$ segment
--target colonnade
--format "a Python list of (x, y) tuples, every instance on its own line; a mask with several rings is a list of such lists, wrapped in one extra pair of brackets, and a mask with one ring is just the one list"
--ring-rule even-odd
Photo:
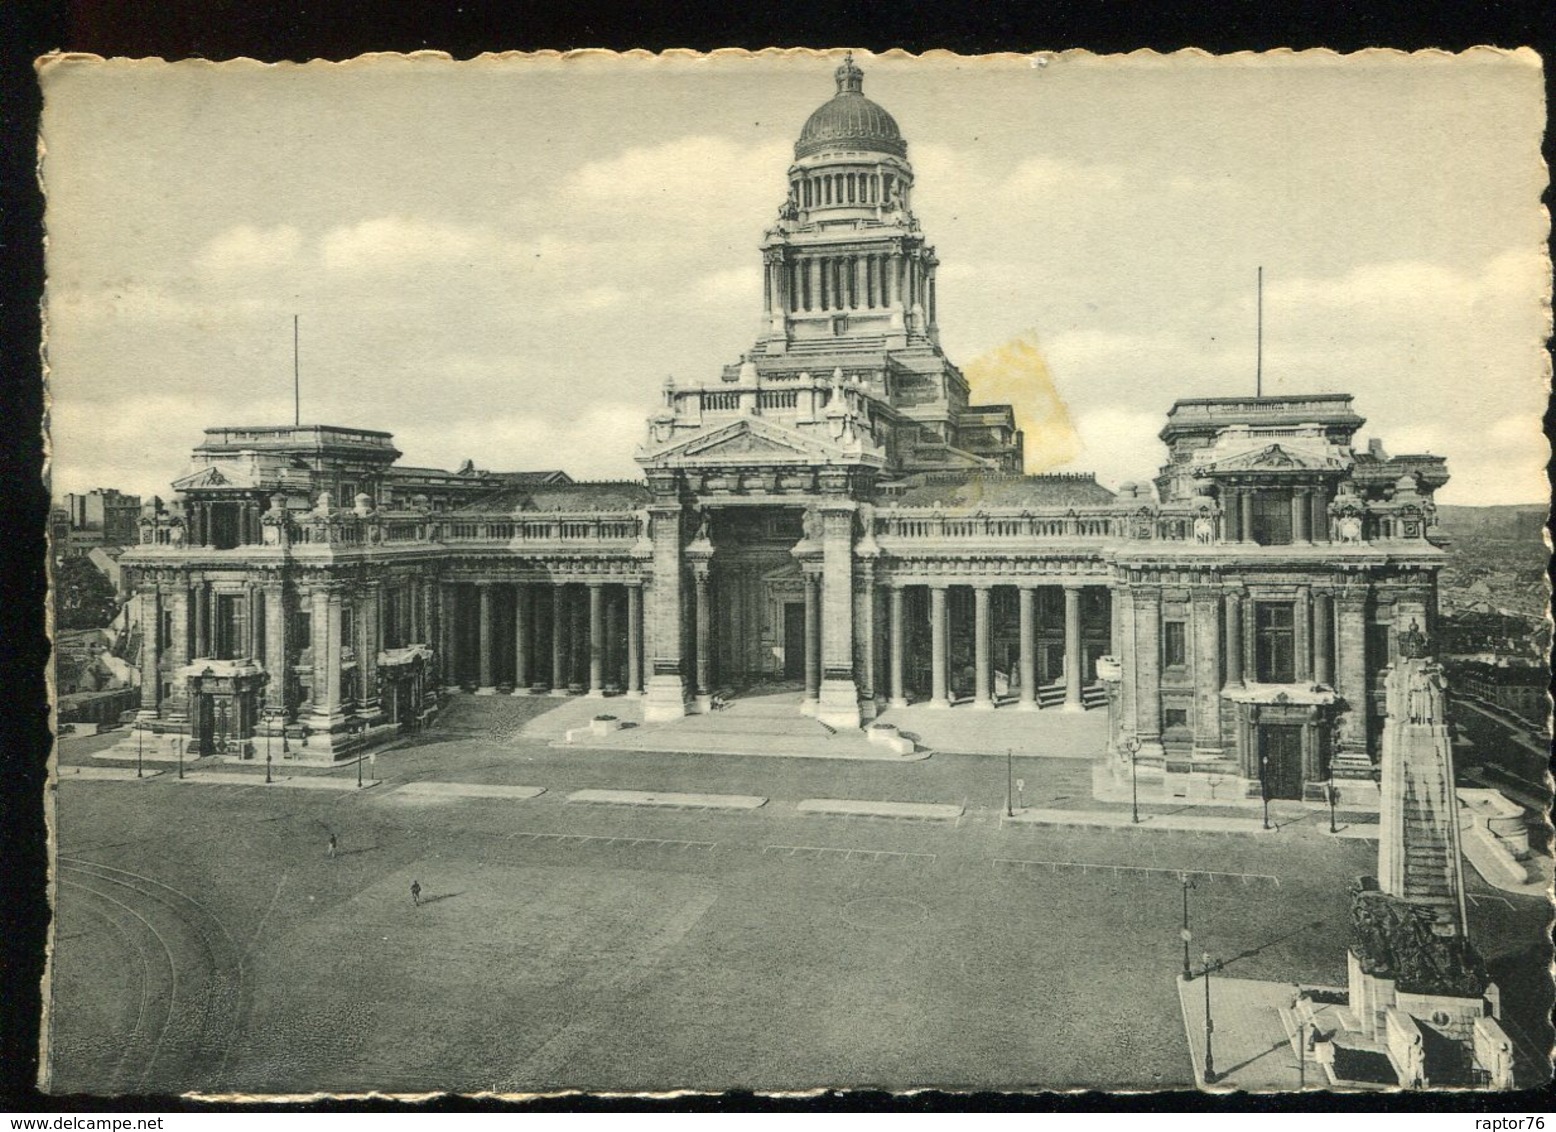
[(895, 192), (900, 188), (904, 194), (908, 183), (898, 176), (876, 169), (845, 172), (806, 174), (795, 178), (790, 182), (796, 206), (804, 209), (855, 204), (872, 205), (892, 202)]
[(1325, 489), (1314, 485), (1285, 488), (1269, 488), (1235, 485), (1221, 487), (1221, 504), (1223, 512), (1223, 542), (1254, 543), (1254, 503), (1257, 495), (1266, 492), (1289, 492), (1291, 539), (1292, 544), (1305, 544), (1330, 541), (1328, 505), (1329, 499)]
[[(494, 694), (511, 672), (515, 695), (546, 689), (553, 695), (565, 695), (575, 688), (590, 696), (603, 696), (608, 688), (619, 688), (630, 697), (643, 692), (642, 582), (514, 583), (480, 580), (466, 584), (444, 582), (441, 593), (443, 612), (438, 653), (444, 659), (443, 678), (451, 686), (464, 676), (473, 676), (479, 694)], [(512, 610), (512, 630), (498, 629), (498, 604)], [(511, 642), (511, 657), (499, 657), (498, 641)], [(461, 641), (459, 626), (468, 628), (473, 613), (474, 626)]]
[[(951, 707), (949, 583), (929, 583), (931, 707)], [(971, 584), (974, 602), (973, 631), (974, 690), (972, 707), (991, 711), (996, 705), (993, 686), (992, 643), (992, 617), (993, 583), (977, 582)], [(1064, 583), (1064, 684), (1063, 711), (1084, 711), (1081, 599), (1083, 583)], [(1018, 710), (1037, 710), (1036, 597), (1037, 582), (1018, 584)], [(888, 696), (892, 707), (906, 706), (905, 653), (907, 639), (905, 583), (893, 582), (888, 584), (887, 653)]]
[(905, 270), (901, 250), (887, 252), (805, 256), (791, 260), (787, 265), (777, 262), (770, 264), (766, 284), (768, 308), (771, 312), (830, 311), (885, 309), (901, 305), (910, 307), (923, 301), (920, 293), (925, 287), (922, 268), (912, 264)]

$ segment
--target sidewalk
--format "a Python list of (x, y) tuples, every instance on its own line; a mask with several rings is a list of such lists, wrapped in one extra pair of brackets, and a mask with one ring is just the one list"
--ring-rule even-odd
[(1213, 1026), (1209, 1039), (1216, 1079), (1207, 1087), (1204, 1077), (1206, 1050), (1205, 976), (1197, 970), (1194, 980), (1177, 979), (1177, 989), (1197, 1087), (1211, 1091), (1294, 1092), (1304, 1085), (1308, 1090), (1331, 1088), (1321, 1067), (1311, 1059), (1306, 1063), (1304, 1079), (1293, 1040), (1286, 1029), (1281, 1012), (1290, 1005), (1298, 990), (1294, 984), (1229, 978), (1213, 972), (1210, 978), (1210, 1010)]
[(1134, 822), (1132, 810), (1022, 809), (1002, 819), (1004, 823), (1021, 825), (1131, 829), (1148, 831), (1238, 834), (1276, 838), (1285, 830), (1289, 836), (1293, 826), (1298, 831), (1320, 834), (1325, 837), (1376, 840), (1379, 835), (1377, 825), (1342, 825), (1335, 834), (1328, 833), (1327, 820), (1322, 824), (1299, 819), (1274, 822), (1269, 830), (1263, 828), (1261, 815), (1209, 811), (1205, 808), (1183, 807), (1178, 811), (1167, 813), (1141, 811), (1139, 823)]

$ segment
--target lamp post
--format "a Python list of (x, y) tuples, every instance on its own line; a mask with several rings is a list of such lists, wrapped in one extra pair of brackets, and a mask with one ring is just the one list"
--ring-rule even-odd
[(1269, 801), (1268, 774), (1269, 758), (1266, 754), (1261, 756), (1260, 767), (1260, 781), (1263, 812), (1263, 830), (1271, 829), (1269, 818)]
[(270, 784), (272, 780), (273, 735), (270, 728), (267, 728), (266, 735), (266, 783)]
[(1007, 748), (1007, 817), (1013, 817), (1013, 796), (1014, 792), (1013, 781), (1013, 748)]
[(137, 726), (137, 779), (143, 777), (143, 730)]
[(1180, 936), (1183, 946), (1183, 976), (1185, 981), (1191, 981), (1193, 977), (1190, 960), (1190, 946), (1192, 939), (1189, 915), (1189, 891), (1194, 885), (1188, 874), (1184, 873), (1181, 878), (1182, 884), (1182, 925), (1180, 931)]
[(1124, 745), (1129, 756), (1131, 768), (1132, 798), (1132, 824), (1139, 824), (1140, 820), (1138, 805), (1138, 765), (1137, 756), (1141, 745), (1137, 737), (1131, 735), (1125, 741)]
[(1214, 1083), (1218, 1078), (1214, 1070), (1212, 1036), (1214, 1028), (1211, 1012), (1210, 978), (1212, 965), (1212, 955), (1207, 951), (1202, 954), (1205, 1007), (1205, 1042), (1203, 1079), (1206, 1085)]
[(1330, 819), (1329, 830), (1331, 834), (1337, 833), (1336, 816), (1336, 809), (1338, 797), (1338, 792), (1333, 779), (1332, 771), (1326, 786), (1326, 798), (1328, 802)]
[(1305, 1091), (1305, 1082), (1306, 1038), (1308, 1023), (1305, 1019), (1299, 1019), (1298, 1028), (1298, 1048), (1299, 1092)]
[(180, 735), (175, 738), (175, 745), (178, 762), (177, 775), (181, 781), (184, 777), (184, 765), (183, 761), (184, 743), (184, 737)]

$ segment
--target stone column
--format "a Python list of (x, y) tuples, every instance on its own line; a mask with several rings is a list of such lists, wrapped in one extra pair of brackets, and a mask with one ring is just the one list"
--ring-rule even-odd
[(642, 696), (642, 670), (641, 666), (642, 644), (642, 591), (640, 582), (627, 583), (627, 614), (626, 695), (634, 698)]
[(192, 594), (187, 580), (181, 578), (170, 592), (170, 639), (168, 649), (168, 664), (171, 686), (171, 692), (168, 706), (170, 719), (182, 721), (188, 718), (188, 684), (180, 671), (190, 663), (191, 617)]
[(1065, 646), (1065, 694), (1063, 710), (1069, 712), (1083, 711), (1082, 691), (1083, 677), (1083, 652), (1081, 638), (1081, 589), (1079, 585), (1066, 584), (1064, 588), (1065, 602), (1064, 640)]
[(211, 654), (209, 606), (210, 591), (207, 582), (199, 581), (194, 584), (193, 594), (194, 640), (193, 658), (200, 659), (209, 658)]
[(857, 584), (853, 588), (853, 641), (856, 653), (852, 663), (855, 673), (861, 717), (866, 714), (873, 720), (874, 715), (876, 660), (876, 610), (875, 563), (872, 557), (864, 557), (859, 560)]
[(533, 598), (532, 587), (524, 582), (514, 586), (515, 600), (514, 633), (515, 637), (515, 680), (514, 695), (528, 695), (533, 682), (532, 661), (532, 644)]
[(1293, 622), (1294, 676), (1297, 683), (1309, 683), (1312, 679), (1311, 635), (1310, 627), (1311, 617), (1310, 591), (1305, 585), (1297, 588), (1293, 609)]
[(819, 704), (821, 675), (820, 652), (820, 575), (810, 569), (803, 573), (805, 592), (805, 684), (804, 709), (813, 715)]
[(286, 614), (283, 583), (279, 581), (268, 581), (263, 584), (265, 631), (265, 654), (263, 661), (268, 677), (265, 692), (265, 714), (276, 723), (285, 723), (288, 719), (287, 691), (290, 682), (288, 636), (289, 619)]
[(492, 695), (496, 693), (494, 670), (493, 611), (493, 587), (489, 581), (479, 581), (477, 585), (479, 601), (478, 608), (478, 695)]
[(698, 711), (705, 713), (711, 711), (712, 625), (711, 612), (711, 588), (708, 563), (702, 559), (693, 564), (695, 644), (695, 694)]
[(1229, 486), (1222, 489), (1221, 498), (1222, 520), (1222, 541), (1230, 543), (1242, 541), (1240, 493), (1238, 489)]
[(1364, 754), (1367, 750), (1368, 677), (1366, 658), (1366, 631), (1367, 599), (1365, 593), (1342, 593), (1335, 598), (1338, 617), (1338, 632), (1335, 645), (1336, 690), (1343, 701), (1343, 710), (1340, 716), (1339, 749), (1344, 752)]
[(1117, 612), (1118, 628), (1117, 655), (1120, 661), (1122, 676), (1118, 686), (1118, 722), (1115, 746), (1134, 733), (1136, 722), (1136, 691), (1135, 686), (1136, 634), (1135, 625), (1136, 609), (1133, 589), (1125, 583), (1128, 575), (1124, 574), (1115, 578), (1115, 584), (1111, 592), (1111, 603)]
[(1310, 500), (1311, 508), (1311, 537), (1314, 542), (1330, 542), (1328, 510), (1325, 488), (1321, 485), (1313, 489)]
[(1242, 638), (1243, 621), (1242, 598), (1237, 591), (1229, 591), (1223, 594), (1226, 635), (1225, 685), (1229, 687), (1240, 687), (1244, 681), (1244, 671), (1243, 667), (1244, 649)]
[(930, 586), (931, 651), (932, 677), (931, 708), (945, 709), (951, 706), (948, 687), (948, 633), (947, 584), (937, 583)]
[(1311, 507), (1309, 502), (1308, 489), (1304, 487), (1293, 488), (1291, 502), (1293, 542), (1297, 544), (1308, 544), (1311, 540), (1308, 526), (1311, 513)]
[(973, 708), (981, 710), (994, 709), (991, 691), (991, 673), (990, 669), (991, 637), (990, 585), (978, 582), (973, 588), (974, 596), (974, 660), (975, 682)]
[(1316, 683), (1327, 686), (1332, 684), (1333, 674), (1332, 666), (1333, 600), (1328, 592), (1314, 593), (1313, 624), (1313, 643), (1314, 679)]
[(650, 508), (649, 526), (652, 544), (653, 583), (651, 607), (645, 612), (651, 621), (652, 652), (645, 705), (645, 722), (678, 718), (685, 714), (685, 687), (682, 664), (683, 640), (681, 537), (682, 512), (680, 506), (664, 504)]
[(904, 586), (894, 580), (890, 587), (890, 707), (906, 707), (908, 703), (905, 692), (904, 675), (905, 622), (904, 617)]
[(621, 636), (622, 606), (625, 599), (613, 584), (611, 589), (604, 591), (604, 634), (602, 652), (604, 671), (604, 681), (602, 691), (614, 688), (619, 694), (623, 689), (621, 678), (621, 652), (619, 643)]
[(440, 582), (437, 586), (437, 666), (443, 681), (443, 689), (453, 692), (459, 691), (459, 665), (454, 657), (454, 618), (459, 600), (459, 593), (452, 582)]
[(584, 587), (575, 587), (569, 605), (571, 620), (568, 636), (569, 659), (568, 668), (569, 685), (587, 686), (589, 659), (589, 606), (585, 592), (579, 592)]
[(1191, 598), (1194, 638), (1192, 661), (1194, 693), (1194, 756), (1199, 757), (1217, 757), (1223, 750), (1220, 715), (1221, 666), (1220, 655), (1220, 593), (1214, 589), (1195, 589)]
[(1136, 735), (1141, 744), (1141, 753), (1161, 757), (1160, 665), (1161, 647), (1161, 592), (1153, 586), (1136, 590), (1134, 597), (1135, 613), (1135, 679)]
[(555, 697), (568, 695), (567, 642), (568, 622), (565, 584), (557, 583), (551, 588), (551, 638), (552, 670), (550, 694)]
[(1033, 586), (1023, 584), (1018, 590), (1019, 651), (1019, 691), (1018, 710), (1028, 711), (1037, 710), (1035, 646), (1035, 591)]
[(1247, 543), (1255, 542), (1253, 514), (1254, 510), (1254, 493), (1252, 489), (1241, 489), (1240, 494), (1240, 521), (1241, 541)]
[(161, 639), (161, 606), (159, 591), (154, 586), (140, 591), (140, 615), (142, 630), (140, 661), (141, 680), (139, 698), (139, 716), (143, 719), (155, 718), (160, 704), (161, 683), (160, 679)]
[(853, 590), (854, 574), (853, 542), (856, 504), (845, 501), (825, 501), (819, 506), (822, 540), (822, 591), (821, 674), (817, 718), (833, 727), (857, 729), (860, 725), (859, 690), (854, 678)]
[(586, 694), (592, 698), (603, 698), (605, 633), (604, 629), (603, 582), (592, 581), (587, 584), (588, 598), (588, 679)]
[(313, 684), (312, 708), (308, 723), (314, 733), (309, 738), (309, 747), (321, 747), (328, 752), (332, 747), (330, 733), (340, 730), (344, 722), (341, 698), (342, 634), (343, 596), (335, 583), (315, 583), (311, 594), (312, 610), (311, 620), (312, 630)]
[(381, 605), (383, 594), (381, 585), (377, 582), (366, 585), (360, 604), (361, 615), (358, 620), (357, 654), (361, 684), (358, 712), (371, 720), (379, 715), (378, 668), (377, 659), (380, 648)]

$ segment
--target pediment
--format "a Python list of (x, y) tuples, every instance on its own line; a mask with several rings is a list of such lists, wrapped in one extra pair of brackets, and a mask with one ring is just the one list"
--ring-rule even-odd
[(645, 453), (639, 460), (648, 466), (724, 466), (734, 464), (806, 464), (818, 462), (837, 462), (858, 456), (856, 452), (817, 437), (755, 418), (747, 418), (701, 431)]
[(1267, 445), (1213, 461), (1208, 467), (1214, 471), (1302, 471), (1323, 470), (1333, 466), (1331, 462), (1302, 451), (1287, 448), (1277, 443)]
[(244, 488), (252, 486), (251, 477), (235, 473), (230, 469), (226, 471), (213, 466), (197, 470), (175, 481), (172, 486), (179, 491), (224, 488)]

